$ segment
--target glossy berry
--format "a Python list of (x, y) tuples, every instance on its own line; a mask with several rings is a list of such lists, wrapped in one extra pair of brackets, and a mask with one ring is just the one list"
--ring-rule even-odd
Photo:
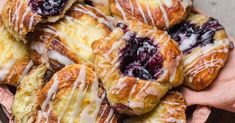
[[(179, 45), (181, 45), (186, 42), (183, 41), (192, 41), (194, 42), (190, 43), (190, 47), (184, 48), (182, 51), (185, 53), (190, 53), (193, 48), (200, 46), (204, 46), (211, 43), (214, 43), (214, 39), (213, 38), (215, 34), (216, 31), (223, 29), (222, 25), (220, 25), (218, 21), (212, 18), (209, 18), (209, 19), (206, 23), (201, 26), (197, 26), (196, 24), (193, 24), (189, 22), (184, 22), (172, 28), (169, 32), (169, 33), (173, 39), (179, 43)], [(189, 39), (192, 35), (195, 36), (195, 41)]]
[(29, 4), (32, 10), (37, 12), (40, 15), (44, 17), (49, 16), (54, 16), (60, 14), (63, 10), (68, 0), (30, 0)]
[(123, 36), (129, 38), (125, 38), (125, 39), (127, 43), (126, 47), (122, 50), (122, 55), (120, 58), (121, 62), (120, 63), (120, 69), (123, 74), (128, 76), (137, 77), (141, 79), (148, 80), (157, 79), (158, 77), (161, 73), (161, 69), (163, 66), (163, 59), (159, 52), (159, 48), (158, 45), (154, 45), (152, 42), (152, 40), (146, 37), (142, 38), (143, 37), (137, 37), (135, 33), (132, 33), (128, 32), (125, 34), (129, 36)]

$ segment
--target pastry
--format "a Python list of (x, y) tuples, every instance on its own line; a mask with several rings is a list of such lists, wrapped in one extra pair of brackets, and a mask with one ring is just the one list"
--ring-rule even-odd
[(42, 89), (39, 94), (38, 101), (36, 122), (56, 122), (65, 123), (69, 122), (74, 123), (72, 122), (79, 123), (93, 123), (97, 122), (102, 123), (117, 123), (119, 115), (114, 109), (110, 107), (105, 97), (106, 95), (98, 81), (98, 79), (92, 67), (90, 67), (84, 64), (72, 64), (74, 65), (69, 65), (65, 67), (56, 73), (53, 77)]
[(109, 5), (109, 0), (85, 0), (85, 3), (89, 5), (94, 6), (96, 8), (97, 8), (105, 14), (107, 15), (111, 15), (110, 4)]
[(117, 24), (118, 28), (113, 31), (110, 36), (100, 40), (96, 41), (92, 44), (92, 47), (95, 59), (94, 60), (94, 66), (97, 73), (102, 82), (107, 94), (108, 101), (110, 102), (111, 106), (115, 107), (119, 112), (127, 114), (132, 114), (139, 115), (147, 112), (151, 110), (158, 104), (160, 99), (166, 94), (168, 90), (181, 84), (183, 80), (183, 74), (181, 58), (181, 53), (176, 44), (167, 33), (152, 27), (146, 25), (140, 22), (132, 21), (124, 21)]
[(33, 65), (33, 62), (30, 60), (29, 55), (28, 46), (23, 44), (23, 42), (18, 42), (11, 36), (3, 25), (0, 17), (0, 61), (0, 84), (6, 84), (14, 86), (17, 86), (22, 77), (25, 76)]
[(176, 24), (180, 23), (183, 19), (184, 20), (192, 5), (192, 0), (110, 0), (111, 11), (113, 15), (122, 19), (126, 20), (137, 20), (156, 27), (162, 29), (168, 29)]
[(148, 113), (141, 116), (136, 116), (125, 120), (124, 123), (186, 123), (186, 116), (185, 112), (186, 108), (186, 104), (183, 96), (181, 93), (174, 91), (170, 91), (160, 102), (160, 104), (152, 111)]
[(189, 16), (186, 21), (178, 25), (170, 30), (170, 34), (174, 40), (178, 42), (180, 48), (184, 55), (183, 59), (185, 79), (184, 84), (192, 89), (199, 91), (205, 88), (210, 85), (217, 76), (220, 70), (224, 65), (228, 57), (230, 45), (230, 42), (227, 36), (223, 26), (215, 19), (201, 14), (194, 13), (192, 12)]
[(14, 117), (14, 121), (17, 123), (33, 123), (34, 119), (35, 121), (35, 116), (37, 111), (36, 106), (37, 98), (41, 88), (43, 87), (44, 83), (44, 76), (46, 72), (47, 68), (45, 65), (41, 65), (34, 70), (28, 75), (24, 77), (17, 89), (14, 99), (13, 105), (12, 108), (12, 112)]
[(4, 26), (5, 25), (6, 26), (8, 30), (16, 39), (17, 41), (22, 40), (26, 43), (26, 35), (30, 32), (32, 32), (35, 28), (35, 26), (41, 22), (54, 22), (63, 17), (64, 13), (69, 9), (76, 0), (8, 0), (8, 1), (5, 6), (2, 13)]
[(92, 7), (87, 5), (75, 4), (71, 10), (66, 13), (65, 18), (55, 23), (45, 25), (39, 28), (32, 34), (31, 41), (31, 57), (36, 64), (46, 63), (51, 69), (57, 71), (65, 65), (76, 63), (82, 63), (84, 62), (89, 63), (93, 63), (93, 56), (91, 46), (92, 42), (107, 36), (110, 34), (112, 27), (112, 23), (106, 18), (107, 17)]

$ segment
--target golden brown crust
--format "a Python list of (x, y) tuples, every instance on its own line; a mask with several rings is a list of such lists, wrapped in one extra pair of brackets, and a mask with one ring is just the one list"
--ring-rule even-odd
[(43, 17), (36, 12), (31, 9), (29, 2), (32, 2), (29, 0), (8, 0), (8, 1), (4, 7), (2, 14), (3, 20), (3, 22), (7, 29), (13, 36), (17, 41), (21, 41), (22, 39), (26, 44), (26, 36), (28, 33), (33, 31), (38, 23), (45, 22), (54, 22), (63, 17), (65, 12), (69, 9), (76, 0), (69, 0), (63, 10), (59, 15), (53, 16)]
[(50, 69), (57, 71), (63, 67), (68, 64), (77, 63), (82, 63), (86, 62), (91, 63), (93, 62), (93, 56), (91, 46), (92, 42), (102, 38), (108, 36), (111, 30), (109, 26), (109, 21), (105, 18), (107, 17), (96, 11), (93, 7), (77, 4), (66, 14), (65, 18), (53, 24), (48, 24), (36, 30), (33, 34), (31, 38), (32, 42), (31, 43), (31, 50), (32, 52), (31, 57), (37, 64), (44, 63), (48, 63), (46, 64), (52, 68)]
[[(184, 61), (184, 66), (185, 80), (184, 84), (192, 89), (199, 91), (202, 90), (211, 84), (217, 76), (219, 72), (224, 65), (228, 57), (229, 53), (230, 42), (228, 38), (224, 29), (216, 31), (214, 37), (213, 36), (214, 43), (205, 45), (205, 46), (194, 48), (191, 53), (187, 54), (185, 54), (183, 59)], [(193, 23), (197, 25), (202, 25), (208, 21), (209, 17), (199, 14), (191, 13), (187, 20), (188, 21)]]
[(47, 121), (52, 122), (62, 122), (62, 123), (71, 121), (83, 123), (94, 122), (103, 122), (108, 121), (106, 122), (116, 123), (119, 116), (116, 111), (110, 107), (105, 99), (105, 94), (103, 90), (100, 86), (97, 79), (96, 75), (93, 71), (93, 68), (83, 64), (79, 65), (78, 63), (73, 65), (69, 65), (64, 68), (56, 73), (53, 77), (43, 88), (39, 93), (38, 102), (38, 113), (36, 121), (43, 122)]
[(12, 112), (14, 117), (14, 121), (17, 123), (32, 123), (35, 119), (36, 111), (37, 111), (36, 107), (37, 97), (41, 88), (43, 87), (44, 83), (44, 76), (46, 72), (47, 68), (45, 65), (41, 65), (35, 69), (28, 75), (23, 78), (20, 84), (17, 89), (12, 108)]
[(183, 95), (178, 92), (172, 91), (171, 92), (167, 92), (169, 93), (161, 100), (159, 105), (152, 111), (148, 113), (141, 116), (128, 118), (123, 122), (128, 123), (186, 123), (186, 116), (185, 112), (186, 108), (186, 104)]
[(92, 6), (93, 6), (101, 11), (105, 14), (107, 15), (111, 15), (110, 4), (109, 5), (109, 0), (84, 0), (85, 2), (86, 3), (87, 3)]
[(1, 30), (0, 39), (0, 83), (6, 84), (14, 86), (17, 86), (22, 77), (25, 76), (33, 65), (33, 63), (34, 62), (30, 61), (29, 55), (29, 51), (28, 46), (23, 44), (22, 42), (18, 42), (11, 36), (3, 25), (0, 17), (0, 32)]
[[(161, 30), (157, 30), (153, 28), (138, 22), (132, 21), (126, 21), (122, 22), (129, 26), (128, 27), (129, 32), (135, 32), (140, 37), (148, 37), (152, 39), (154, 43), (158, 44), (160, 49), (160, 53), (163, 57), (163, 71), (159, 78), (155, 80), (144, 80), (133, 77), (126, 76), (121, 74), (119, 67), (119, 62), (120, 56), (122, 55), (121, 50), (126, 46), (126, 42), (124, 36), (129, 33), (124, 34), (122, 30), (118, 28), (111, 33), (110, 36), (103, 39), (97, 41), (92, 44), (92, 47), (95, 58), (94, 62), (94, 66), (97, 73), (102, 82), (105, 89), (106, 89), (107, 97), (111, 105), (121, 112), (127, 114), (134, 114), (139, 115), (147, 112), (154, 108), (159, 102), (159, 101), (166, 93), (170, 88), (177, 86), (181, 84), (183, 80), (183, 74), (181, 60), (181, 53), (177, 46), (169, 36)], [(158, 39), (161, 37), (161, 40)]]
[(147, 24), (155, 26), (161, 29), (168, 29), (176, 24), (180, 23), (183, 19), (184, 20), (190, 9), (192, 5), (192, 1), (190, 0), (182, 0), (184, 1), (178, 0), (169, 0), (165, 1), (161, 0), (150, 0), (146, 1), (136, 0), (110, 0), (111, 7), (110, 7), (113, 14), (115, 16), (119, 17), (123, 19), (133, 20), (138, 20)]

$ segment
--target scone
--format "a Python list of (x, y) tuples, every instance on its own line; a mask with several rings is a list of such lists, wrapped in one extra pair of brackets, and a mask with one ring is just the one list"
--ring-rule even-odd
[(186, 116), (185, 112), (186, 108), (186, 104), (183, 96), (181, 93), (174, 91), (170, 91), (161, 101), (159, 105), (152, 111), (148, 113), (141, 116), (137, 116), (129, 118), (124, 121), (124, 123), (186, 123)]
[(39, 28), (32, 34), (31, 41), (31, 57), (36, 64), (46, 63), (51, 69), (57, 71), (61, 69), (65, 65), (77, 63), (91, 63), (92, 65), (93, 60), (93, 56), (92, 52), (91, 45), (94, 41), (105, 37), (109, 35), (111, 31), (113, 26), (111, 21), (104, 15), (98, 11), (93, 7), (87, 5), (75, 4), (71, 10), (66, 13), (65, 18), (55, 23), (45, 25)]
[(111, 9), (112, 14), (116, 17), (118, 17), (125, 20), (137, 20), (156, 27), (162, 29), (168, 29), (176, 24), (180, 23), (183, 19), (184, 20), (190, 9), (192, 5), (192, 0), (108, 0), (110, 1)]
[(20, 81), (28, 72), (33, 65), (33, 63), (30, 59), (28, 46), (23, 44), (23, 42), (17, 42), (8, 32), (2, 23), (1, 18), (0, 16), (0, 19), (0, 63), (0, 84), (6, 84), (14, 86), (17, 86)]
[(180, 48), (184, 55), (183, 59), (185, 79), (184, 84), (192, 89), (199, 91), (205, 88), (210, 85), (217, 76), (219, 72), (224, 65), (228, 57), (231, 42), (229, 40), (223, 26), (215, 19), (201, 14), (195, 13), (191, 13), (185, 22), (182, 23), (173, 28), (169, 32), (173, 39), (178, 42)]
[(47, 68), (46, 65), (40, 65), (35, 69), (28, 75), (24, 77), (19, 86), (17, 89), (12, 108), (12, 112), (14, 117), (14, 121), (17, 123), (33, 123), (35, 120), (35, 118), (37, 111), (36, 107), (37, 99), (39, 93), (44, 84), (44, 76), (46, 73)]
[(35, 28), (35, 26), (42, 22), (42, 23), (47, 22), (54, 22), (63, 17), (66, 11), (71, 7), (73, 3), (77, 1), (78, 0), (8, 0), (8, 1), (5, 6), (2, 13), (3, 18), (3, 22), (6, 27), (11, 34), (19, 41), (22, 40), (26, 43), (26, 35), (30, 32), (32, 32)]
[(110, 107), (106, 99), (106, 95), (104, 91), (98, 81), (98, 78), (93, 70), (93, 68), (88, 66), (84, 64), (72, 64), (74, 65), (69, 65), (65, 67), (61, 70), (56, 73), (53, 77), (42, 89), (39, 94), (38, 100), (38, 104), (37, 108), (38, 110), (37, 115), (36, 122), (52, 122), (69, 123), (67, 122), (76, 123), (117, 123), (119, 115), (114, 109)]
[(95, 57), (94, 64), (95, 69), (106, 91), (108, 100), (112, 106), (116, 108), (119, 112), (131, 115), (139, 115), (150, 111), (158, 104), (160, 99), (166, 94), (168, 90), (179, 85), (183, 82), (183, 74), (181, 57), (182, 53), (178, 48), (176, 44), (167, 33), (139, 22), (133, 21), (124, 21), (117, 24), (117, 28), (111, 33), (109, 37), (96, 41), (92, 45), (93, 52)]

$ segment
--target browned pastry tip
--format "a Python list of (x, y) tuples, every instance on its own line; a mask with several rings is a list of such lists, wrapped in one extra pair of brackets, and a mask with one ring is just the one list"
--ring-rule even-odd
[(183, 20), (185, 19), (191, 8), (192, 4), (192, 0), (144, 0), (146, 1), (138, 0), (110, 0), (110, 6), (112, 13), (114, 16), (119, 17), (125, 20), (137, 20), (156, 27), (162, 29), (168, 29), (179, 23)]
[(151, 110), (158, 104), (160, 99), (165, 95), (170, 88), (175, 87), (183, 83), (183, 73), (182, 66), (181, 53), (176, 44), (170, 37), (167, 33), (139, 22), (133, 21), (124, 21), (117, 24), (117, 28), (111, 33), (109, 37), (96, 41), (92, 45), (92, 47), (95, 59), (94, 60), (94, 66), (97, 73), (103, 84), (106, 91), (108, 100), (112, 106), (116, 108), (119, 112), (131, 115), (139, 115), (147, 112)]
[(69, 65), (65, 67), (56, 73), (55, 73), (53, 77), (42, 89), (39, 94), (38, 100), (37, 113), (37, 117), (36, 122), (59, 122), (64, 123), (68, 122), (85, 123), (95, 122), (106, 123), (104, 122), (116, 123), (118, 119), (119, 115), (114, 109), (110, 107), (105, 97), (105, 93), (99, 84), (96, 74), (93, 70), (93, 68), (84, 64), (72, 64), (74, 65)]
[(192, 89), (199, 91), (204, 89), (210, 85), (215, 79), (218, 76), (219, 72), (223, 67), (228, 57), (230, 48), (231, 41), (228, 38), (223, 26), (215, 19), (198, 13), (192, 12), (189, 16), (186, 21), (178, 25), (170, 30), (170, 34), (174, 40), (179, 43), (179, 47), (184, 54), (183, 61), (184, 66), (185, 82), (184, 84)]

